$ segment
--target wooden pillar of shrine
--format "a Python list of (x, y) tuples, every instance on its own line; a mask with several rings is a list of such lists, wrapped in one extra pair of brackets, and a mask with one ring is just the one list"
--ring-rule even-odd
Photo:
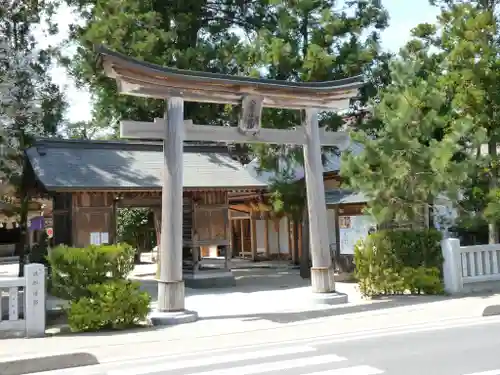
[[(160, 272), (158, 283), (158, 312), (165, 313), (184, 311), (184, 283), (182, 275), (183, 235), (182, 231), (183, 215), (183, 201), (182, 197), (183, 189), (183, 152), (184, 130), (183, 126), (184, 120), (184, 99), (177, 97), (167, 99), (166, 104), (167, 109), (165, 114), (166, 120), (165, 132), (163, 139), (164, 168), (163, 173), (161, 226), (160, 243), (158, 251), (159, 256)], [(160, 316), (156, 322), (160, 323), (167, 316)]]
[(319, 110), (310, 108), (306, 110), (305, 131), (306, 129), (306, 141), (303, 147), (304, 151), (304, 160), (305, 174), (307, 186), (307, 196), (310, 236), (309, 240), (311, 245), (310, 249), (312, 262), (311, 275), (311, 281), (313, 292), (318, 293), (329, 293), (335, 291), (334, 272), (332, 265), (329, 247), (329, 241), (327, 219), (327, 212), (323, 180), (323, 166), (321, 158), (321, 146), (319, 134), (318, 119)]
[(74, 244), (73, 239), (73, 227), (72, 223), (73, 219), (72, 206), (73, 208), (72, 201), (73, 200), (72, 193), (55, 193), (53, 197), (52, 223), (53, 229), (53, 237), (52, 244), (53, 246), (62, 245), (72, 246)]

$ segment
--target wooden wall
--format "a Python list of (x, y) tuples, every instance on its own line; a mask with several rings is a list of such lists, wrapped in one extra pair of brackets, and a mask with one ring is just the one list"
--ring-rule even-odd
[(229, 233), (228, 229), (229, 223), (229, 212), (228, 195), (227, 191), (209, 191), (205, 192), (193, 192), (194, 212), (194, 221), (193, 225), (195, 241), (201, 244), (212, 245), (228, 245), (229, 241)]
[[(350, 204), (346, 205), (340, 205), (339, 210), (340, 217), (341, 216), (348, 216), (363, 215), (363, 211), (366, 206), (366, 204)], [(333, 208), (335, 206), (329, 206), (329, 208)]]
[(72, 200), (72, 230), (73, 234), (72, 238), (74, 246), (82, 247), (90, 245), (90, 236), (92, 232), (107, 232), (111, 244), (114, 240), (115, 227), (114, 206), (114, 194), (103, 192), (81, 192), (79, 193), (73, 193)]
[(338, 177), (329, 176), (325, 176), (324, 179), (324, 184), (325, 190), (336, 189), (340, 188), (340, 182), (338, 179)]

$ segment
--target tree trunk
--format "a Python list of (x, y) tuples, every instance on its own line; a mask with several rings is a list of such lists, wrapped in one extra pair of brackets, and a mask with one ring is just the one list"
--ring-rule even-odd
[(298, 236), (300, 221), (299, 219), (294, 218), (293, 223), (293, 231), (294, 235), (293, 242), (293, 251), (294, 253), (292, 258), (294, 259), (294, 263), (295, 265), (300, 264), (299, 253), (299, 241)]
[[(497, 157), (497, 144), (495, 140), (489, 140), (488, 147), (488, 152), (491, 159), (492, 160), (491, 165), (491, 172), (489, 184), (489, 188), (490, 192), (495, 191), (498, 187), (497, 179), (498, 177), (498, 169), (496, 165)], [(488, 236), (489, 244), (495, 244), (499, 242), (498, 233), (498, 227), (496, 221), (494, 220), (488, 223)]]
[(26, 259), (26, 247), (28, 244), (28, 238), (29, 234), (28, 221), (29, 199), (29, 195), (27, 189), (25, 178), (26, 168), (26, 163), (24, 166), (22, 179), (19, 193), (21, 201), (20, 206), (20, 239), (16, 246), (16, 252), (19, 257), (19, 265), (18, 276), (23, 278), (24, 274), (24, 267)]
[(305, 279), (310, 279), (311, 275), (310, 264), (310, 257), (309, 252), (310, 254), (309, 227), (309, 217), (307, 211), (307, 205), (305, 209), (305, 214), (303, 215), (303, 219), (302, 223), (303, 227), (302, 234), (302, 251), (300, 259), (300, 276)]

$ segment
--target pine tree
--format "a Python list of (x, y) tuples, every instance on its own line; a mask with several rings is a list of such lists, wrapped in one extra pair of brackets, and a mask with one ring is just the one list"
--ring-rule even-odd
[[(423, 41), (432, 46), (435, 51), (433, 55), (437, 59), (444, 74), (440, 78), (439, 85), (442, 90), (448, 93), (451, 106), (461, 116), (471, 117), (474, 124), (474, 132), (486, 132), (486, 152), (470, 152), (469, 155), (476, 166), (470, 176), (470, 181), (484, 181), (488, 183), (468, 184), (464, 186), (465, 200), (461, 206), (462, 219), (480, 222), (486, 220), (488, 224), (489, 243), (498, 243), (498, 223), (500, 219), (497, 208), (500, 207), (499, 168), (497, 150), (499, 138), (500, 95), (498, 90), (500, 73), (500, 41), (498, 13), (498, 1), (494, 0), (462, 1), (447, 0), (439, 2), (442, 7), (442, 11), (438, 19), (439, 28), (434, 29), (422, 27), (416, 35)], [(478, 189), (483, 190), (480, 195)]]
[[(457, 148), (451, 162), (461, 162), (468, 174), (468, 179), (451, 177), (453, 190), (456, 190), (456, 183), (461, 180), (461, 192), (464, 199), (458, 202), (462, 220), (470, 226), (472, 222), (479, 224), (484, 220), (489, 223), (489, 243), (498, 242), (497, 222), (500, 218), (497, 213), (500, 206), (498, 196), (498, 160), (497, 151), (500, 95), (498, 94), (499, 56), (498, 20), (496, 15), (497, 1), (487, 0), (470, 1), (450, 0), (435, 1), (442, 8), (436, 24), (418, 24), (412, 31), (414, 37), (408, 44), (402, 56), (406, 61), (410, 57), (421, 66), (416, 75), (425, 79), (433, 76), (432, 83), (442, 95), (444, 101), (438, 116), (444, 119), (448, 124), (443, 133), (447, 136), (456, 132)], [(459, 133), (464, 131), (463, 125), (456, 125), (464, 120), (470, 121), (470, 125), (464, 127), (470, 130), (458, 138)], [(477, 142), (482, 138), (485, 142), (486, 154), (479, 149)], [(390, 117), (399, 117), (399, 107), (389, 110)], [(442, 134), (437, 134), (434, 139), (441, 142)], [(386, 126), (387, 120), (382, 119), (382, 127)], [(389, 177), (395, 176), (391, 171), (387, 171)], [(442, 180), (442, 176), (437, 176), (436, 181)], [(368, 179), (372, 175), (365, 171)], [(345, 171), (350, 176), (353, 172)], [(379, 133), (380, 138), (385, 136)]]
[(365, 193), (369, 199), (370, 210), (380, 223), (401, 222), (420, 225), (427, 222), (427, 208), (431, 207), (436, 197), (443, 195), (456, 202), (461, 185), (467, 180), (471, 165), (468, 158), (459, 157), (464, 153), (464, 137), (468, 136), (467, 147), (474, 147), (482, 140), (478, 133), (475, 138), (469, 137), (474, 125), (471, 118), (454, 115), (449, 109), (447, 93), (440, 90), (438, 82), (441, 76), (437, 73), (431, 74), (425, 70), (425, 64), (417, 59), (411, 60), (406, 59), (395, 61), (392, 66), (392, 82), (382, 93), (380, 102), (374, 106), (374, 115), (383, 125), (372, 136), (363, 131), (353, 132), (353, 140), (363, 145), (363, 151), (358, 155), (344, 154), (341, 174), (348, 179), (351, 186)]

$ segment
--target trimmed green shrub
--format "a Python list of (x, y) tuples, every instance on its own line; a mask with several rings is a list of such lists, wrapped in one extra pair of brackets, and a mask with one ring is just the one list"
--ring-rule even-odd
[(361, 292), (364, 296), (371, 296), (410, 293), (419, 294), (423, 293), (430, 294), (438, 294), (443, 292), (443, 287), (441, 275), (443, 259), (440, 245), (441, 233), (436, 230), (391, 230), (381, 231), (371, 234), (363, 241), (359, 241), (355, 248), (354, 260), (356, 267), (355, 275)]
[(76, 332), (95, 331), (103, 329), (125, 329), (136, 325), (145, 320), (149, 310), (149, 305), (151, 298), (147, 292), (142, 292), (139, 287), (139, 283), (126, 280), (113, 280), (101, 284), (97, 284), (88, 286), (89, 296), (83, 297), (71, 302), (68, 312), (68, 321), (71, 331)]
[(48, 257), (50, 265), (52, 271), (51, 278), (52, 293), (61, 298), (71, 300), (75, 300), (81, 297), (89, 296), (90, 292), (88, 288), (91, 285), (104, 283), (111, 280), (125, 279), (134, 268), (133, 259), (134, 250), (128, 244), (118, 244), (116, 245), (109, 245), (91, 246), (84, 248), (79, 248), (60, 246), (52, 249)]

